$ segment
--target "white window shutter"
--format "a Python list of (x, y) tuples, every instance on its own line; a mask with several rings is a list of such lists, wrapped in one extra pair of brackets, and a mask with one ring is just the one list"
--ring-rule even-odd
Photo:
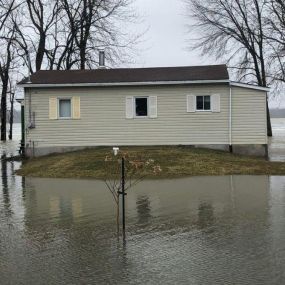
[(215, 94), (211, 95), (211, 106), (212, 112), (220, 112), (220, 94)]
[(195, 112), (196, 110), (196, 96), (194, 95), (187, 95), (187, 112)]
[(127, 97), (126, 98), (126, 117), (127, 119), (131, 119), (134, 118), (134, 101), (133, 97), (129, 96)]
[(76, 96), (77, 97), (72, 97), (72, 118), (75, 119), (80, 119), (80, 97)]
[(150, 96), (149, 99), (149, 117), (152, 118), (157, 118), (157, 96)]
[(54, 120), (56, 120), (58, 118), (58, 114), (57, 99), (56, 97), (50, 97), (49, 100), (49, 119)]

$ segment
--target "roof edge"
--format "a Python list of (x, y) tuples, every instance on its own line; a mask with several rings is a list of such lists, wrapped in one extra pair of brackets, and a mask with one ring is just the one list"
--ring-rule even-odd
[(53, 84), (48, 84), (26, 83), (18, 83), (17, 85), (24, 88), (31, 87), (47, 88), (60, 87), (102, 87), (123, 86), (143, 86), (164, 85), (177, 85), (198, 84), (213, 84), (226, 83), (230, 83), (230, 79), (223, 79), (221, 80), (203, 80), (181, 81), (157, 81), (135, 82), (125, 82), (103, 83), (75, 83)]
[(269, 92), (271, 90), (270, 87), (263, 87), (261, 86), (248, 84), (239, 82), (231, 81), (230, 80), (230, 85), (232, 86), (244, 88), (252, 89), (256, 90)]

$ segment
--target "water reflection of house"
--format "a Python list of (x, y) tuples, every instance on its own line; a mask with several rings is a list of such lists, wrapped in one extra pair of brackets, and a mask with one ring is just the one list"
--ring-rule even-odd
[[(175, 240), (183, 239), (185, 250), (189, 252), (189, 258), (194, 255), (199, 259), (207, 253), (209, 260), (217, 258), (217, 254), (220, 250), (218, 246), (223, 245), (223, 250), (229, 250), (232, 256), (249, 256), (249, 244), (257, 244), (251, 248), (258, 248), (259, 243), (265, 248), (270, 248), (271, 239), (268, 233), (268, 221), (270, 220), (269, 203), (270, 198), (268, 177), (262, 176), (225, 176), (223, 177), (195, 177), (176, 180), (144, 181), (128, 193), (127, 200), (127, 224), (128, 234), (142, 234), (158, 246), (162, 241), (166, 247), (170, 246), (168, 236), (183, 232), (183, 236), (175, 237)], [(47, 246), (60, 245), (61, 256), (69, 256), (64, 261), (75, 267), (78, 261), (78, 253), (85, 258), (81, 261), (87, 266), (93, 264), (95, 268), (105, 262), (114, 262), (114, 252), (120, 256), (121, 252), (114, 243), (116, 233), (114, 205), (110, 194), (102, 182), (82, 180), (56, 179), (32, 179), (27, 179), (26, 192), (26, 232), (30, 240), (40, 241)], [(132, 255), (132, 260), (127, 262), (140, 262), (141, 257)], [(145, 246), (145, 240), (141, 240), (137, 246)], [(106, 270), (106, 275), (111, 274), (107, 267), (101, 270)], [(116, 263), (113, 267), (118, 268)], [(210, 254), (215, 252), (215, 256)]]
[[(268, 176), (225, 176), (223, 177), (200, 177), (176, 180), (156, 181), (145, 181), (130, 191), (127, 197), (127, 217), (130, 222), (136, 222), (140, 224), (148, 223), (150, 219), (154, 218), (165, 221), (175, 221), (175, 226), (194, 226), (198, 224), (202, 227), (210, 223), (219, 224), (231, 219), (238, 223), (242, 223), (249, 219), (264, 218), (268, 215), (269, 187)], [(111, 196), (103, 182), (84, 180), (73, 180), (27, 179), (27, 184), (26, 213), (27, 219), (36, 219), (40, 216), (46, 217), (48, 223), (52, 223), (53, 219), (75, 222), (83, 217), (97, 223), (114, 222), (115, 206)]]
[[(284, 227), (284, 179), (275, 177), (270, 180), (265, 176), (225, 176), (223, 177), (197, 177), (175, 180), (145, 181), (129, 192), (127, 198), (127, 219), (128, 239), (125, 247), (116, 238), (115, 213), (112, 198), (104, 183), (96, 181), (57, 179), (26, 179), (25, 192), (19, 188), (12, 188), (13, 183), (4, 179), (1, 183), (10, 185), (0, 192), (0, 212), (3, 208), (3, 194), (9, 192), (10, 204), (23, 200), (24, 212), (24, 231), (13, 231), (11, 237), (19, 236), (20, 243), (16, 242), (12, 252), (13, 265), (17, 263), (18, 272), (23, 280), (29, 274), (45, 276), (47, 280), (64, 280), (68, 285), (72, 283), (73, 273), (81, 272), (80, 278), (85, 278), (86, 284), (100, 276), (108, 280), (116, 280), (119, 284), (139, 279), (144, 272), (156, 274), (154, 267), (155, 263), (161, 262), (164, 270), (172, 270), (180, 276), (190, 277), (198, 284), (225, 283), (212, 281), (220, 281), (221, 276), (226, 276), (230, 283), (244, 284), (241, 279), (244, 275), (250, 284), (263, 284), (259, 280), (265, 276), (275, 278), (277, 265), (282, 269), (283, 255), (278, 252), (283, 246), (285, 234)], [(121, 276), (122, 267), (126, 269), (127, 274)], [(15, 199), (14, 192), (21, 195)]]
[[(253, 237), (257, 231), (262, 237), (267, 229), (267, 222), (269, 218), (269, 181), (267, 176), (225, 176), (223, 177), (198, 177), (175, 180), (145, 181), (130, 191), (127, 197), (127, 223), (133, 231), (158, 231), (169, 230), (173, 231), (182, 230), (188, 231), (192, 229), (203, 230), (209, 230), (228, 234), (231, 236), (238, 235), (241, 230), (252, 230), (246, 226), (255, 224), (256, 229), (252, 233)], [(26, 215), (25, 220), (29, 229), (38, 231), (42, 231), (42, 224), (37, 230), (38, 220), (42, 219), (44, 224), (52, 230), (57, 229), (67, 229), (74, 226), (81, 228), (85, 232), (92, 232), (100, 230), (115, 233), (115, 206), (110, 193), (102, 182), (86, 180), (50, 179), (32, 179), (27, 179), (26, 190), (27, 194), (26, 201)]]
[[(93, 181), (58, 179), (41, 179), (27, 178), (25, 185), (26, 190), (25, 205), (25, 216), (24, 223), (25, 227), (24, 236), (28, 249), (29, 257), (28, 255), (27, 260), (32, 256), (32, 260), (33, 276), (39, 275), (38, 281), (46, 275), (45, 283), (52, 284), (54, 280), (64, 280), (68, 284), (72, 284), (74, 280), (74, 275), (82, 271), (82, 275), (78, 277), (79, 282), (89, 284), (89, 279), (90, 275), (107, 276), (114, 274), (110, 270), (109, 266), (101, 266), (112, 263), (112, 256), (114, 252), (114, 248), (110, 246), (110, 239), (116, 235), (115, 215), (115, 211), (111, 195), (105, 188), (104, 183)], [(27, 258), (21, 256), (21, 261)]]
[[(101, 211), (110, 215), (114, 215), (114, 206), (112, 207), (112, 202), (111, 196), (105, 188), (104, 183), (99, 183), (95, 181), (61, 179), (40, 179), (28, 178), (26, 182), (27, 196), (29, 196), (26, 203), (27, 213), (27, 219), (38, 219), (39, 215), (46, 218), (48, 223), (57, 222), (61, 220), (65, 221), (75, 222), (83, 216), (87, 216), (91, 220), (95, 220), (97, 216)], [(111, 207), (106, 207), (106, 203), (110, 204)]]
[(203, 227), (209, 223), (223, 223), (229, 219), (235, 219), (236, 222), (241, 223), (249, 219), (253, 219), (257, 217), (267, 219), (268, 214), (269, 186), (269, 179), (265, 176), (224, 176), (222, 177), (200, 177), (188, 178), (177, 180), (153, 181), (145, 182), (137, 187), (128, 197), (128, 204), (130, 208), (135, 208), (142, 195), (149, 198), (151, 205), (149, 214), (154, 217), (159, 217), (164, 220), (175, 221), (175, 226), (183, 226), (187, 225), (192, 226), (197, 224)]
[(136, 202), (138, 221), (136, 221), (140, 224), (144, 225), (148, 225), (152, 217), (151, 212), (152, 211), (151, 206), (150, 198), (148, 196), (144, 195), (138, 197)]

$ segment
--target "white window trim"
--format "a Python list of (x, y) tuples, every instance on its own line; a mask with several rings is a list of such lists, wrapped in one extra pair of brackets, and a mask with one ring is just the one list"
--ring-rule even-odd
[[(212, 95), (208, 94), (206, 95), (195, 95), (196, 97), (196, 107), (195, 105), (196, 109), (196, 112), (203, 112), (201, 113), (206, 112), (212, 112)], [(202, 109), (204, 110), (197, 109), (197, 97), (199, 96), (204, 96), (202, 97), (209, 96), (210, 96), (210, 108), (211, 109), (207, 110)]]
[[(149, 96), (134, 96), (133, 99), (134, 97), (133, 101), (133, 105), (134, 119), (141, 119), (150, 118), (149, 113)], [(142, 98), (146, 98), (147, 100), (147, 116), (137, 116), (136, 113), (136, 101), (137, 97), (138, 99)]]
[[(61, 120), (71, 120), (72, 118), (72, 110), (73, 108), (72, 97), (58, 97), (57, 100), (57, 109), (58, 119)], [(70, 110), (71, 108), (70, 112), (71, 116), (69, 117), (61, 117), (60, 114), (60, 100), (70, 100)]]

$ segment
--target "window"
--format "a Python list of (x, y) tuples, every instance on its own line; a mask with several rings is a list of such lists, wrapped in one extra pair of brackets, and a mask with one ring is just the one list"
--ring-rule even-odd
[(71, 99), (59, 99), (59, 118), (71, 118)]
[(138, 97), (136, 98), (135, 99), (135, 116), (138, 117), (147, 117), (148, 115), (148, 97)]
[(199, 111), (210, 111), (211, 109), (211, 98), (208, 94), (207, 96), (196, 96), (196, 110)]

